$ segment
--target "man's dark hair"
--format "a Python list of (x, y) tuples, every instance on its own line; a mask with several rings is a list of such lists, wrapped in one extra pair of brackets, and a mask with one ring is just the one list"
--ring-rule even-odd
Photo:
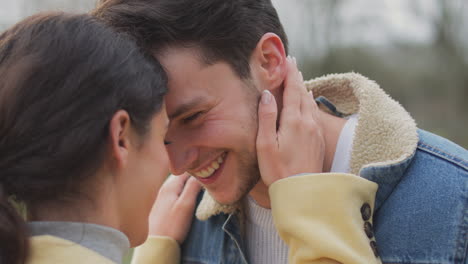
[(202, 61), (209, 65), (219, 61), (226, 61), (241, 78), (246, 78), (250, 77), (249, 59), (258, 42), (265, 33), (271, 32), (277, 34), (282, 40), (287, 53), (287, 38), (276, 11), (270, 0), (130, 0), (101, 0), (100, 4), (92, 13), (117, 30), (126, 32), (134, 36), (143, 47), (156, 54), (169, 47), (194, 47), (200, 49)]

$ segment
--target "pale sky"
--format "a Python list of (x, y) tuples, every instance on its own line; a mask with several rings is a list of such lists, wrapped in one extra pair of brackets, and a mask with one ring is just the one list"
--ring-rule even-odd
[(0, 23), (11, 23), (17, 20), (21, 17), (21, 14), (22, 0), (14, 0), (16, 1), (8, 0), (0, 0)]
[[(422, 1), (421, 10), (424, 14), (438, 14), (433, 0), (383, 0), (379, 1), (369, 0), (353, 0), (351, 1), (341, 1), (342, 6), (338, 11), (342, 30), (335, 42), (341, 45), (355, 44), (378, 45), (387, 45), (396, 40), (403, 42), (429, 42), (433, 36), (432, 28), (428, 22), (412, 14), (408, 5), (412, 2)], [(326, 33), (319, 31), (325, 28), (319, 23), (325, 19), (312, 20), (319, 25), (308, 24), (309, 18), (321, 15), (321, 10), (312, 10), (311, 6), (321, 0), (272, 0), (284, 25), (293, 49), (307, 51), (318, 35)], [(0, 0), (0, 23), (4, 26), (11, 25), (24, 17), (40, 10), (55, 9), (81, 9), (76, 11), (86, 11), (94, 6), (95, 0)], [(36, 4), (41, 2), (48, 4), (40, 6)], [(318, 44), (314, 43), (317, 49)]]
[[(424, 18), (419, 18), (412, 13), (408, 5), (412, 2), (422, 1), (421, 10), (424, 14), (437, 15), (436, 7), (433, 0), (383, 0), (379, 1), (367, 0), (354, 0), (350, 1), (341, 1), (341, 7), (338, 12), (343, 29), (342, 37), (339, 41), (345, 45), (349, 44), (364, 43), (371, 45), (387, 45), (393, 40), (399, 40), (405, 42), (427, 42), (431, 40), (433, 36), (433, 32), (430, 24)], [(305, 26), (307, 17), (320, 15), (320, 10), (314, 10), (302, 7), (308, 5), (313, 0), (272, 0), (277, 9), (281, 19), (292, 42), (306, 42), (314, 37), (309, 36), (314, 33), (314, 29), (310, 27)]]

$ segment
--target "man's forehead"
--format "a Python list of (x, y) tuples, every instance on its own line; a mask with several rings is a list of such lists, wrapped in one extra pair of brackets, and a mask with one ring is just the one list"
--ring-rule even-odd
[(191, 110), (196, 108), (205, 103), (207, 99), (205, 96), (201, 95), (195, 95), (197, 96), (182, 98), (166, 98), (166, 107), (169, 119), (171, 120), (176, 118)]

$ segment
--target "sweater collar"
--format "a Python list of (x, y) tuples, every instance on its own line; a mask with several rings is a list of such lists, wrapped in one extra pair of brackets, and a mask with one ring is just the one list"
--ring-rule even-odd
[(130, 247), (129, 241), (125, 234), (115, 229), (109, 227), (88, 223), (66, 222), (52, 222), (45, 221), (41, 222), (28, 222), (28, 226), (31, 237), (50, 236), (63, 239), (70, 242), (78, 244), (99, 254), (111, 260), (115, 263), (121, 263), (123, 256), (126, 254)]
[[(379, 87), (377, 83), (357, 73), (346, 73), (344, 74), (332, 74), (305, 82), (307, 89), (313, 91), (315, 97), (323, 96), (333, 103), (337, 111), (346, 115), (359, 114), (358, 122), (356, 127), (350, 163), (351, 173), (373, 181), (379, 184), (379, 189), (376, 200), (376, 209), (383, 202), (403, 175), (404, 170), (408, 165), (417, 147), (418, 137), (416, 123), (406, 110)], [(240, 205), (220, 205), (206, 192), (197, 209), (197, 217), (201, 220), (205, 220), (213, 215), (221, 213), (232, 213), (239, 209)]]

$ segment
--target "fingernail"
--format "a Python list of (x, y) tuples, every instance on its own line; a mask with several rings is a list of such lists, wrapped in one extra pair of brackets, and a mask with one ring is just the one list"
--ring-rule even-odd
[(297, 66), (297, 61), (295, 57), (293, 57), (293, 61), (296, 66)]
[(269, 90), (264, 90), (262, 93), (262, 97), (261, 102), (264, 104), (269, 104), (271, 101), (272, 94), (271, 93)]

